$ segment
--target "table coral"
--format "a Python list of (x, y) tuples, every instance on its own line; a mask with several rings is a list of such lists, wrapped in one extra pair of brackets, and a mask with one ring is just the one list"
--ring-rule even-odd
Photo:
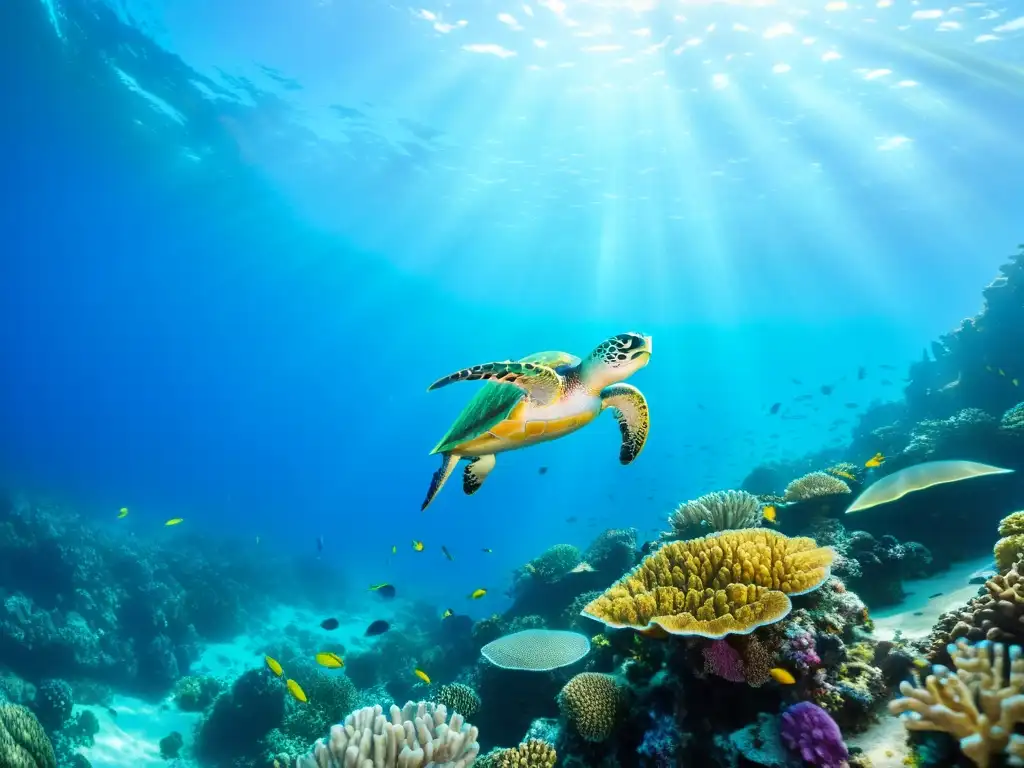
[(979, 768), (987, 768), (1003, 756), (1011, 758), (1011, 764), (1020, 764), (1024, 757), (1024, 736), (1014, 733), (1015, 727), (1024, 723), (1024, 660), (1020, 646), (1005, 647), (1000, 643), (980, 643), (974, 646), (962, 639), (948, 649), (956, 672), (938, 664), (922, 685), (916, 686), (905, 680), (899, 688), (904, 697), (889, 703), (891, 714), (907, 714), (903, 723), (909, 731), (938, 731), (948, 733), (959, 741), (961, 752)]
[(640, 565), (584, 608), (584, 613), (614, 627), (629, 627), (642, 630), (658, 627), (672, 634), (702, 636), (717, 640), (730, 634), (748, 634), (759, 627), (774, 623), (788, 615), (792, 606), (789, 596), (814, 591), (828, 578), (834, 552), (830, 548), (820, 547), (810, 538), (791, 538), (767, 528), (724, 532), (697, 539), (667, 544), (645, 558)]
[(624, 698), (623, 689), (614, 676), (600, 673), (580, 673), (569, 680), (557, 697), (559, 706), (566, 718), (585, 740), (593, 742), (605, 741), (611, 736), (622, 708)]

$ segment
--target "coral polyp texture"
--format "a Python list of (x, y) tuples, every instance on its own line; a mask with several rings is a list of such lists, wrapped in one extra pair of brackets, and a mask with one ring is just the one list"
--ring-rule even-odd
[(611, 736), (624, 703), (623, 689), (615, 677), (609, 674), (584, 672), (571, 678), (559, 694), (557, 699), (560, 708), (567, 720), (585, 740), (593, 742), (603, 742)]
[(939, 731), (948, 733), (958, 740), (962, 754), (980, 768), (988, 768), (1007, 757), (1011, 765), (1024, 765), (1024, 736), (1014, 733), (1015, 727), (1024, 723), (1024, 660), (1020, 646), (983, 643), (972, 646), (962, 639), (948, 649), (956, 672), (938, 664), (922, 685), (915, 686), (906, 680), (899, 686), (903, 697), (888, 703), (891, 714), (905, 714), (904, 725), (909, 731)]
[(31, 711), (21, 705), (3, 704), (0, 708), (0, 765), (4, 768), (56, 768), (57, 763), (52, 744), (43, 728)]
[(479, 709), (481, 705), (481, 699), (473, 688), (461, 683), (452, 683), (440, 686), (437, 696), (437, 701), (445, 706), (450, 711), (459, 713), (465, 717), (472, 717)]
[(1024, 552), (1024, 511), (1017, 511), (1006, 516), (1000, 522), (998, 532), (1001, 538), (997, 542), (994, 548), (994, 553), (997, 569), (1001, 572), (1007, 572)]
[(590, 652), (590, 641), (587, 636), (569, 631), (540, 629), (528, 629), (501, 637), (482, 647), (481, 653), (485, 659), (499, 668), (523, 671), (548, 671), (571, 665), (585, 657)]
[(830, 547), (820, 547), (810, 538), (791, 538), (767, 528), (724, 532), (693, 540), (669, 543), (646, 557), (639, 566), (586, 606), (582, 612), (612, 627), (643, 630), (658, 627), (671, 634), (701, 636), (717, 640), (730, 634), (748, 634), (759, 627), (775, 623), (789, 614), (792, 606), (789, 596), (813, 591), (827, 580), (834, 553)]
[(757, 497), (744, 491), (729, 490), (706, 494), (697, 499), (683, 503), (669, 516), (671, 528), (668, 537), (685, 539), (726, 530), (752, 528), (761, 525), (761, 503)]
[(852, 493), (850, 487), (841, 479), (825, 472), (818, 471), (807, 474), (794, 480), (788, 484), (784, 491), (783, 498), (786, 503), (805, 501), (816, 498)]
[(515, 748), (495, 750), (484, 757), (478, 759), (475, 768), (554, 768), (557, 760), (557, 754), (555, 749), (551, 744), (539, 739), (531, 739)]
[(343, 724), (333, 726), (327, 741), (317, 740), (312, 753), (296, 760), (296, 768), (419, 768), (430, 765), (434, 768), (468, 768), (473, 765), (479, 752), (477, 729), (464, 723), (462, 716), (456, 713), (449, 720), (445, 706), (422, 702), (407, 702), (402, 710), (393, 704), (387, 718), (380, 705), (359, 709), (347, 716)]

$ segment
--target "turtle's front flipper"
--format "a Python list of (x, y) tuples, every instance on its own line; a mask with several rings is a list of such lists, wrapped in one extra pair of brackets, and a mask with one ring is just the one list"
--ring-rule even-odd
[(563, 380), (551, 367), (529, 362), (502, 361), (478, 365), (455, 372), (436, 381), (428, 388), (428, 392), (459, 381), (488, 380), (513, 384), (521, 388), (531, 400), (541, 405), (547, 405), (554, 401), (561, 392)]
[(645, 444), (649, 430), (649, 410), (647, 402), (640, 390), (629, 384), (620, 383), (606, 387), (601, 391), (602, 409), (613, 408), (619, 425), (622, 439), (619, 457), (622, 464), (629, 464), (639, 455)]
[(450, 453), (442, 453), (442, 466), (433, 474), (427, 495), (421, 506), (421, 511), (425, 510), (434, 499), (454, 470), (460, 458)]
[(463, 489), (465, 494), (470, 495), (474, 494), (481, 486), (486, 478), (493, 469), (495, 465), (495, 456), (492, 454), (471, 458), (463, 473)]

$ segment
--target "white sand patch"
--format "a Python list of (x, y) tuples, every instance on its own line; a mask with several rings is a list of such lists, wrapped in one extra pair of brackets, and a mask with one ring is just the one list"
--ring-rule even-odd
[(889, 641), (899, 629), (906, 639), (915, 639), (927, 636), (941, 614), (961, 606), (971, 598), (977, 595), (981, 585), (969, 583), (971, 576), (977, 571), (991, 566), (991, 557), (980, 558), (955, 564), (949, 570), (926, 579), (905, 582), (904, 587), (907, 594), (900, 605), (872, 612), (875, 628), (875, 637)]
[(110, 707), (117, 712), (116, 718), (104, 707), (87, 706), (75, 707), (76, 713), (85, 709), (91, 710), (101, 726), (92, 746), (78, 749), (89, 761), (94, 768), (136, 768), (140, 766), (159, 765), (166, 766), (167, 762), (160, 756), (159, 745), (160, 740), (175, 730), (182, 735), (186, 749), (191, 745), (194, 728), (201, 716), (197, 713), (182, 713), (169, 703), (152, 704), (132, 697), (115, 696)]
[(906, 730), (899, 718), (890, 715), (884, 710), (879, 716), (879, 722), (870, 727), (867, 732), (846, 739), (848, 746), (860, 748), (870, 760), (870, 764), (877, 766), (899, 766), (911, 764), (903, 761), (910, 757), (910, 750), (907, 744)]

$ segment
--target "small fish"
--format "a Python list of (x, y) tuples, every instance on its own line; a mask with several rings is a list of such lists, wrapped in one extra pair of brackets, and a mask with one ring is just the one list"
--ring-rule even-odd
[(878, 452), (864, 464), (866, 468), (876, 468), (882, 466), (886, 459), (882, 453)]
[(1015, 378), (1012, 379), (1011, 382), (1013, 385), (1014, 386), (1019, 386), (1019, 379), (1015, 377)]
[(392, 555), (396, 555), (397, 553), (397, 545), (393, 545), (391, 548), (391, 553)]
[(111, 718), (116, 719), (118, 715), (117, 710), (112, 707), (107, 706), (105, 708), (108, 714)]
[(542, 466), (538, 468), (538, 474), (541, 475), (545, 475), (548, 471), (548, 467), (544, 466)]
[(388, 600), (393, 599), (396, 595), (396, 588), (392, 585), (388, 583), (383, 583), (374, 585), (369, 588), (371, 592), (374, 591), (383, 598)]
[(858, 380), (863, 380), (866, 376), (867, 371), (863, 365), (858, 368), (858, 374), (857, 376)]
[(467, 596), (470, 599), (479, 599), (483, 597), (487, 594), (487, 590), (482, 588), (475, 590)]
[(166, 521), (164, 525), (169, 527), (170, 526), (175, 526), (183, 522), (183, 518), (173, 518)]
[(771, 677), (777, 682), (783, 685), (790, 685), (796, 683), (794, 676), (786, 669), (779, 667), (775, 667), (770, 670)]
[(412, 540), (412, 548), (417, 552), (422, 552), (424, 549), (424, 544), (422, 541)]
[(289, 693), (297, 700), (303, 703), (307, 702), (307, 697), (305, 693), (298, 683), (291, 679), (287, 679), (286, 683)]
[(490, 554), (491, 552), (492, 554), (492, 549), (490, 548), (482, 548), (482, 552)]
[(924, 615), (922, 611), (917, 611), (912, 613), (913, 616), (922, 616)]
[(773, 505), (768, 505), (762, 509), (762, 513), (764, 518), (770, 522), (775, 523), (777, 516), (777, 508)]
[(575, 524), (580, 519), (576, 516), (571, 516), (567, 518), (566, 519), (565, 523), (571, 524)]
[(431, 681), (430, 677), (423, 670), (419, 668), (415, 668), (413, 671), (414, 675), (425, 683), (429, 685)]
[(269, 656), (265, 656), (265, 664), (275, 675), (280, 677), (283, 673), (283, 669), (279, 662), (275, 659)]
[(442, 620), (446, 619), (454, 615), (454, 611), (452, 609), (448, 608), (449, 609), (445, 609), (441, 616)]
[(370, 624), (365, 633), (365, 636), (377, 636), (383, 634), (389, 630), (390, 626), (388, 622), (383, 620), (376, 620)]
[(1006, 376), (1005, 371), (1001, 368), (998, 369), (998, 374), (1001, 376), (1005, 377)]
[(774, 415), (778, 413), (781, 407), (781, 402), (776, 402), (769, 408), (769, 414)]
[(928, 599), (932, 599), (943, 596), (944, 592), (938, 592), (931, 595), (930, 595)]
[(444, 555), (449, 561), (453, 561), (454, 559), (453, 557), (447, 549), (445, 545), (441, 545), (441, 550)]
[(337, 629), (340, 625), (339, 619), (331, 617), (324, 620), (320, 623), (321, 628), (329, 631)]
[(331, 652), (323, 652), (315, 654), (315, 661), (320, 665), (326, 668), (333, 669), (342, 668), (345, 666), (344, 661), (338, 654)]
[(118, 515), (118, 519), (122, 519), (126, 517), (129, 513), (128, 507), (122, 507), (119, 511)]
[(831, 395), (834, 390), (834, 385), (822, 385), (820, 388), (821, 393), (824, 395)]

